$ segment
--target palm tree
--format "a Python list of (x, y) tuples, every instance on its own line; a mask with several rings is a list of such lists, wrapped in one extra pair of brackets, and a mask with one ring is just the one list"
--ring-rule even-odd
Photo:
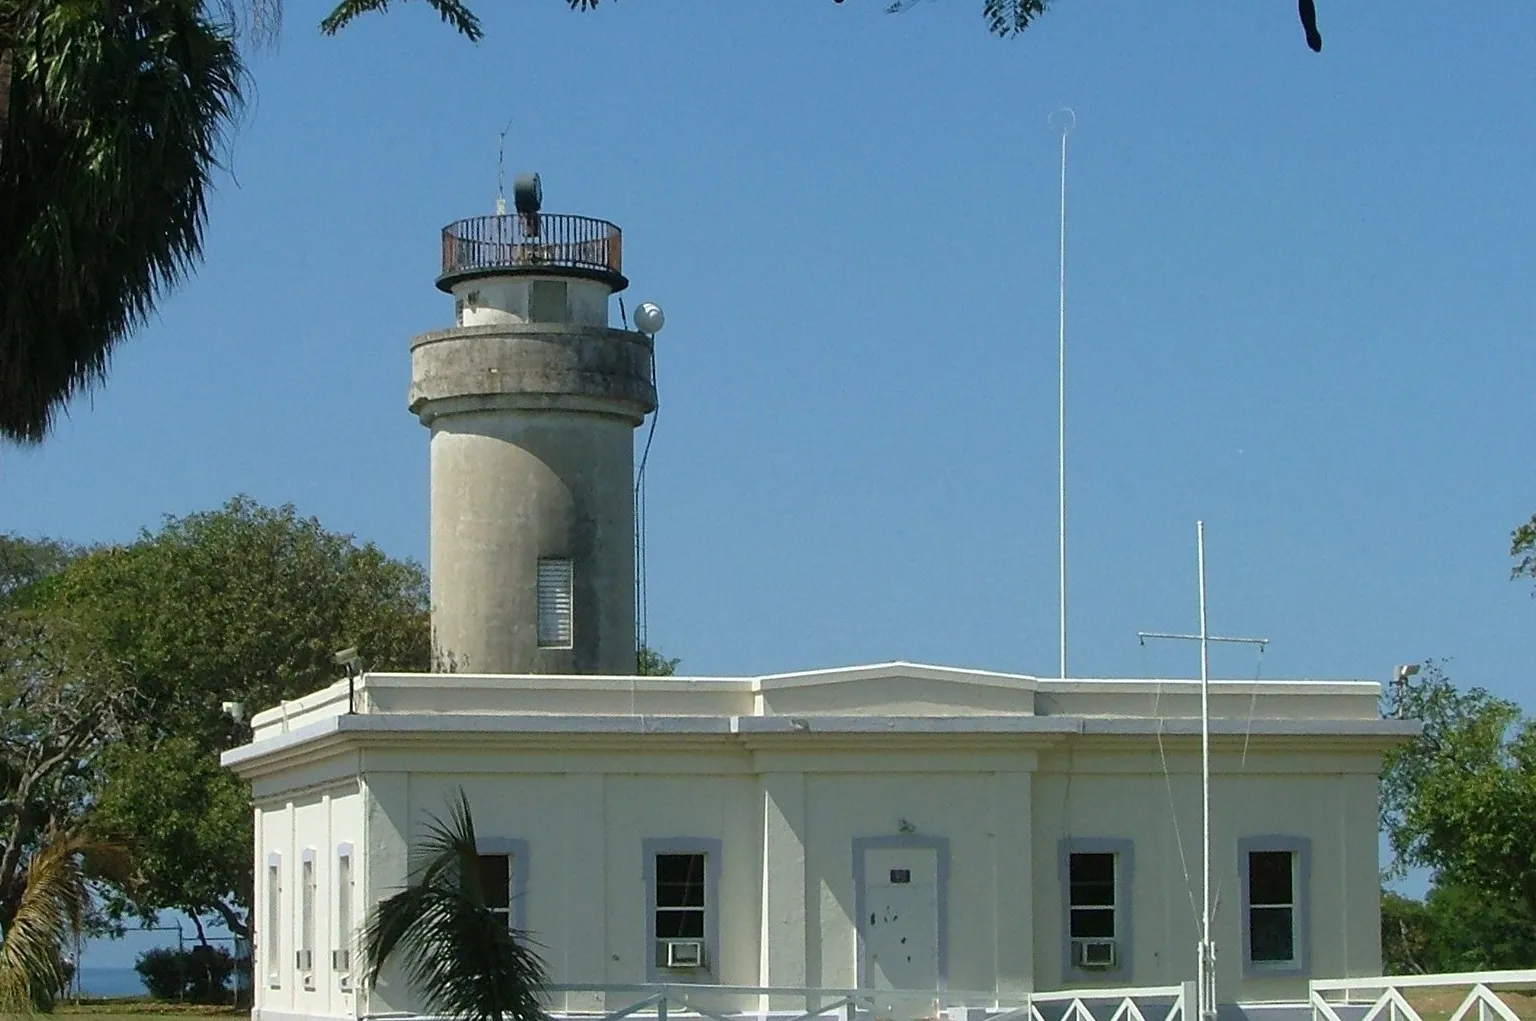
[(15, 915), (0, 940), (0, 1010), (8, 1013), (27, 1012), (34, 1008), (48, 1009), (63, 983), (63, 950), (68, 939), (80, 933), (84, 917), (91, 902), (90, 879), (108, 879), (125, 883), (131, 879), (131, 863), (124, 847), (101, 841), (81, 832), (53, 834), (31, 858), (24, 890)]
[(148, 316), (161, 293), (186, 273), (200, 251), (206, 199), (224, 133), (240, 107), (242, 66), (230, 33), (205, 16), (202, 0), (0, 0), (0, 86), (9, 74), (0, 132), (0, 435), (19, 441), (38, 441), (70, 394), (103, 377), (112, 348)]
[[(223, 143), (240, 109), (243, 68), (237, 41), (271, 39), (279, 23), (283, 0), (0, 0), (0, 439), (38, 443), (73, 395), (104, 380), (112, 350), (149, 317), (160, 297), (190, 271), (200, 257), (207, 200)], [(458, 0), (427, 1), (471, 40), (479, 37), (478, 21)], [(361, 13), (386, 7), (384, 0), (346, 0), (323, 23), (330, 33)]]
[(379, 904), (363, 927), (361, 956), (369, 983), (375, 982), (388, 962), (398, 954), (408, 983), (427, 1012), (456, 1021), (543, 1021), (547, 1016), (539, 995), (548, 982), (545, 966), (525, 933), (513, 928), (487, 905), (471, 810), (465, 793), (460, 789), (446, 822), (430, 816), (426, 838), (414, 860), (411, 877), (405, 889)]

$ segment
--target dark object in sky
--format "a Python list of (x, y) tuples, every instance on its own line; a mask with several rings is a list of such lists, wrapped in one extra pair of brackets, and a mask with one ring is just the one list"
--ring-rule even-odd
[(1302, 24), (1305, 31), (1308, 46), (1315, 52), (1322, 52), (1322, 38), (1317, 27), (1316, 12), (1313, 0), (1299, 0), (1299, 12)]

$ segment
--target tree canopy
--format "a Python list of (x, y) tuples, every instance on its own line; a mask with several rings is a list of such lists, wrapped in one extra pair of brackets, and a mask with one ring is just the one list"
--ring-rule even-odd
[[(1434, 882), (1423, 903), (1388, 892), (1383, 897), (1382, 928), (1384, 961), (1389, 971), (1429, 973), (1524, 967), (1536, 965), (1536, 864), (1531, 834), (1536, 832), (1536, 720), (1525, 715), (1517, 704), (1478, 687), (1457, 688), (1441, 661), (1431, 661), (1392, 690), (1386, 705), (1388, 713), (1422, 722), (1421, 736), (1385, 757), (1381, 788), (1382, 824), (1393, 856), (1387, 876), (1401, 878), (1411, 869), (1427, 869)], [(1536, 516), (1511, 533), (1512, 577), (1536, 579), (1536, 521)]]
[(316, 519), (300, 517), (293, 507), (268, 508), (242, 496), (216, 510), (173, 519), (129, 545), (85, 550), (29, 588), (24, 602), (39, 619), (66, 622), (93, 653), (112, 691), (133, 693), (118, 739), (95, 755), (92, 790), (94, 823), (105, 832), (135, 842), (143, 880), (135, 889), (116, 889), (107, 904), (114, 913), (149, 918), (162, 909), (176, 909), (198, 918), (215, 916), (234, 933), (245, 933), (252, 890), (249, 786), (219, 766), (218, 752), (246, 739), (246, 730), (221, 711), (224, 701), (242, 702), (252, 712), (327, 686), (337, 678), (334, 652), (354, 645), (370, 669), (424, 670), (429, 662), (429, 631), (426, 577), (418, 564), (391, 559), (375, 546), (323, 528)]
[(1431, 662), (1392, 694), (1391, 711), (1423, 723), (1423, 733), (1407, 746), (1387, 755), (1382, 782), (1383, 822), (1398, 874), (1413, 866), (1432, 870), (1437, 883), (1477, 893), (1495, 902), (1515, 905), (1527, 918), (1536, 918), (1536, 856), (1532, 855), (1530, 834), (1536, 833), (1536, 720), (1524, 717), (1516, 705), (1475, 686), (1464, 691), (1452, 684), (1440, 663)]
[[(128, 544), (80, 549), (56, 542), (0, 536), (0, 866), (0, 930), (20, 905), (28, 858), (50, 829), (88, 817), (95, 832), (133, 846), (137, 882), (107, 887), (104, 904), (110, 918), (148, 920), (167, 908), (247, 935), (254, 883), (249, 785), (219, 765), (219, 752), (248, 739), (249, 729), (222, 711), (223, 702), (241, 702), (249, 714), (325, 687), (337, 680), (336, 651), (355, 646), (366, 670), (422, 671), (431, 668), (427, 580), (419, 564), (389, 558), (377, 546), (325, 528), (288, 506), (271, 508), (239, 496), (217, 510), (172, 518)], [(641, 648), (635, 666), (640, 674), (670, 675), (679, 661)]]
[(1385, 974), (1441, 974), (1529, 967), (1536, 962), (1536, 921), (1516, 902), (1456, 885), (1434, 885), (1422, 903), (1389, 891), (1382, 893), (1382, 939), (1383, 967)]

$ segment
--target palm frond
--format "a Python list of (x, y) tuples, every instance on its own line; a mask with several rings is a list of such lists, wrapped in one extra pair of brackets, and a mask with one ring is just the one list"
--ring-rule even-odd
[(486, 904), (471, 808), (462, 789), (450, 806), (447, 821), (431, 816), (406, 888), (380, 903), (365, 923), (362, 934), (362, 956), (369, 982), (376, 982), (389, 961), (398, 960), (408, 984), (416, 992), (425, 1011), (458, 1021), (541, 1021), (546, 1017), (540, 994), (548, 979), (544, 965), (529, 935), (513, 929)]
[(0, 145), (0, 437), (38, 442), (71, 396), (103, 380), (112, 349), (146, 320), (161, 295), (187, 275), (200, 256), (207, 199), (225, 135), (240, 106), (243, 69), (230, 34), (205, 16), (205, 5), (184, 0), (76, 0), (70, 3), (22, 3), (16, 9), (9, 116)]
[(1006, 37), (1023, 32), (1032, 24), (1034, 20), (1045, 12), (1048, 0), (984, 0), (983, 15), (988, 24), (989, 31), (996, 35)]
[[(1045, 11), (1049, 0), (983, 0), (983, 16), (992, 34), (1004, 37), (1015, 35), (1024, 31)], [(900, 13), (914, 6), (917, 0), (891, 0), (887, 8), (887, 13)]]
[(127, 849), (79, 833), (54, 835), (32, 858), (27, 871), (26, 883), (13, 920), (0, 944), (0, 1012), (28, 1011), (40, 994), (57, 988), (61, 981), (62, 950), (69, 938), (79, 933), (91, 898), (88, 880), (96, 878), (127, 881), (132, 877), (131, 862)]
[[(472, 42), (477, 42), (484, 36), (478, 17), (459, 0), (427, 0), (428, 4), (438, 13), (441, 19)], [(388, 8), (391, 0), (342, 0), (321, 22), (321, 30), (327, 34), (334, 34), (364, 14), (385, 12)]]

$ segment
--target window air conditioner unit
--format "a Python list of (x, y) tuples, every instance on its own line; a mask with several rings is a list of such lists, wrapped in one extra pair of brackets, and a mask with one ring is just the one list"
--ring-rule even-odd
[(300, 971), (311, 971), (313, 967), (313, 951), (305, 949), (296, 951), (296, 968)]
[(1115, 940), (1110, 939), (1077, 939), (1072, 941), (1072, 950), (1073, 964), (1079, 968), (1090, 969), (1110, 969), (1116, 967), (1117, 959)]
[(340, 972), (346, 972), (350, 970), (350, 949), (334, 949), (331, 954), (331, 962), (332, 970)]
[(704, 962), (703, 943), (699, 940), (668, 940), (665, 945), (665, 968), (701, 968)]

